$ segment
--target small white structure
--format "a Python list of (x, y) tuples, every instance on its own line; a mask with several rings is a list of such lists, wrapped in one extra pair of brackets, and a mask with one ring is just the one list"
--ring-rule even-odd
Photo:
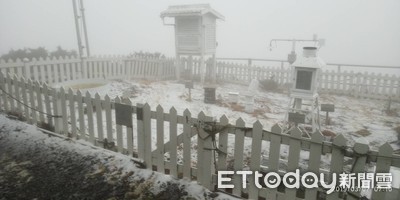
[[(317, 47), (303, 47), (303, 56), (298, 58), (292, 65), (293, 67), (293, 85), (290, 92), (290, 97), (291, 99), (290, 104), (288, 107), (288, 112), (285, 119), (289, 122), (300, 123), (310, 123), (312, 126), (312, 130), (313, 132), (320, 128), (319, 115), (318, 88), (319, 79), (320, 79), (321, 68), (326, 65), (324, 61), (317, 56)], [(304, 116), (304, 122), (301, 121), (298, 116)], [(298, 119), (290, 119), (292, 115), (293, 117)]]
[[(201, 80), (204, 84), (205, 74), (205, 55), (211, 55), (214, 59), (214, 63), (212, 71), (212, 79), (215, 80), (215, 65), (216, 41), (216, 20), (219, 19), (225, 20), (223, 16), (213, 9), (207, 4), (196, 4), (194, 5), (183, 5), (169, 6), (167, 10), (163, 11), (160, 16), (163, 19), (164, 25), (174, 25), (175, 31), (176, 57), (179, 63), (180, 57), (185, 55), (200, 56), (201, 62)], [(164, 20), (167, 17), (173, 17), (176, 22), (173, 24), (166, 24)], [(177, 77), (180, 78), (180, 66), (177, 66)]]

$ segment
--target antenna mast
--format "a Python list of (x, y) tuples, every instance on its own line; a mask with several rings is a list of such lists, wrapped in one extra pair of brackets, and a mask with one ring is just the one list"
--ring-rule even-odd
[[(89, 57), (90, 55), (89, 43), (87, 31), (85, 18), (84, 11), (83, 0), (72, 0), (73, 5), (74, 17), (75, 21), (77, 38), (78, 44), (78, 50), (80, 58)], [(83, 29), (83, 39), (81, 35), (80, 25), (82, 25)], [(86, 56), (83, 50), (83, 49), (86, 48)], [(86, 46), (82, 45), (82, 40), (84, 41), (85, 45)]]

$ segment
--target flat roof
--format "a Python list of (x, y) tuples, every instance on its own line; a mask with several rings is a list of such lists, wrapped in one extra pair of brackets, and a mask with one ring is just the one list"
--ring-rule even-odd
[(192, 4), (190, 5), (177, 5), (169, 6), (167, 10), (161, 12), (160, 16), (161, 18), (168, 17), (187, 16), (202, 16), (209, 13), (215, 16), (216, 18), (224, 20), (226, 18), (225, 17), (213, 9), (211, 7), (209, 4)]

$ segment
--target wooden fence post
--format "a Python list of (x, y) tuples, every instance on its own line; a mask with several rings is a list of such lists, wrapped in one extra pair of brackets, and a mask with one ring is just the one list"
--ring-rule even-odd
[[(302, 132), (297, 126), (290, 131), (290, 136), (292, 136), (292, 137), (289, 142), (289, 147), (288, 164), (287, 171), (290, 172), (294, 172), (299, 166), (299, 157), (300, 159), (301, 142)], [(294, 188), (287, 188), (285, 191), (285, 200), (291, 200), (296, 198), (296, 189)]]
[[(311, 138), (311, 142), (309, 154), (308, 171), (306, 172), (311, 172), (315, 174), (319, 174), (322, 150), (323, 135), (319, 131), (315, 131), (317, 132), (314, 132)], [(307, 189), (305, 192), (305, 199), (310, 200), (317, 200), (317, 194), (318, 189), (316, 188), (310, 188), (312, 189)]]
[[(282, 135), (282, 127), (278, 125), (280, 124), (275, 124), (271, 129), (272, 134), (271, 135), (270, 145), (270, 149), (274, 149), (273, 151), (269, 150), (268, 170), (269, 172), (273, 172), (277, 173), (279, 169), (280, 152), (282, 139), (281, 133)], [(272, 188), (267, 188), (267, 199), (276, 200), (277, 198), (277, 188), (271, 189)]]
[[(393, 149), (390, 144), (386, 143), (379, 148), (378, 156), (376, 164), (376, 168), (375, 173), (388, 173), (390, 172), (391, 162), (391, 158), (393, 153)], [(386, 199), (385, 196), (386, 198), (388, 192), (384, 191), (373, 191), (371, 200), (372, 199), (376, 199), (381, 200)]]
[(23, 60), (24, 64), (24, 73), (25, 71), (24, 75), (26, 79), (31, 79), (31, 66), (30, 62), (28, 58), (24, 58)]
[[(333, 142), (331, 159), (330, 174), (330, 180), (331, 182), (333, 178), (332, 174), (336, 173), (336, 181), (340, 180), (339, 179), (339, 174), (343, 172), (344, 162), (344, 148), (345, 148), (347, 144), (347, 140), (345, 138), (342, 134), (340, 134), (334, 138)], [(335, 200), (339, 199), (340, 192), (334, 192), (332, 193), (327, 195), (327, 200)]]
[[(234, 159), (234, 165), (233, 167), (235, 171), (243, 170), (243, 160), (244, 144), (245, 136), (244, 138), (245, 133), (243, 129), (240, 129), (245, 127), (245, 123), (243, 119), (239, 118), (236, 122), (236, 127), (238, 127), (235, 131), (235, 138)], [(233, 182), (234, 186), (233, 190), (233, 194), (237, 196), (241, 196), (242, 192), (242, 176), (238, 174), (235, 174), (234, 177)]]
[(164, 161), (164, 112), (162, 107), (160, 106), (162, 105), (158, 105), (156, 109), (157, 127), (157, 155), (156, 157), (158, 161), (157, 166), (157, 171), (161, 173), (163, 173), (165, 172)]
[[(254, 172), (259, 171), (260, 169), (261, 159), (261, 155), (262, 135), (263, 129), (262, 124), (259, 122), (261, 121), (257, 121), (253, 124), (252, 137), (251, 158), (250, 166), (250, 170)], [(259, 178), (254, 176), (254, 174), (249, 177), (249, 198), (252, 199), (258, 199), (259, 195), (259, 189), (255, 184), (255, 178)]]
[[(54, 127), (55, 125), (55, 132), (61, 134), (62, 128), (62, 118), (60, 117), (61, 115), (61, 101), (59, 97), (59, 94), (55, 88), (52, 89), (53, 104), (54, 116), (55, 116), (54, 120), (55, 122)], [(33, 114), (36, 111), (32, 111), (32, 116)], [(31, 83), (29, 79), (29, 84)]]
[[(357, 176), (357, 173), (364, 173), (365, 171), (365, 167), (367, 159), (367, 154), (369, 150), (369, 147), (367, 143), (357, 143), (359, 142), (355, 143), (353, 147), (353, 151), (355, 152), (355, 156), (353, 158), (354, 160), (351, 173), (355, 173)], [(347, 200), (358, 200), (359, 198), (355, 196), (360, 196), (360, 191), (355, 192), (349, 191), (347, 192), (353, 194), (351, 195), (347, 195)], [(356, 181), (352, 187), (356, 188), (360, 187), (359, 186)]]
[(177, 164), (177, 145), (178, 147), (177, 140), (177, 112), (175, 108), (173, 107), (172, 107), (169, 112), (169, 123), (170, 131), (169, 129), (170, 139), (170, 168), (170, 173), (174, 178), (178, 178)]

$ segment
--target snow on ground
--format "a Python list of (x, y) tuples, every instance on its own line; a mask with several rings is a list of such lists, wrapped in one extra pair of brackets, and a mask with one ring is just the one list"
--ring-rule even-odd
[[(0, 167), (0, 184), (1, 182), (0, 192), (10, 197), (29, 197), (30, 199), (44, 195), (42, 198), (59, 198), (63, 197), (54, 195), (63, 195), (72, 188), (77, 187), (77, 191), (71, 191), (75, 197), (85, 197), (92, 197), (98, 193), (103, 192), (107, 195), (113, 196), (122, 191), (122, 198), (145, 198), (172, 199), (176, 198), (215, 199), (228, 199), (232, 198), (224, 194), (214, 193), (210, 192), (194, 182), (190, 182), (186, 180), (177, 180), (168, 175), (161, 174), (150, 170), (142, 169), (138, 168), (130, 158), (121, 154), (98, 148), (95, 148), (87, 142), (79, 140), (77, 141), (66, 138), (52, 137), (40, 131), (34, 126), (6, 118), (5, 114), (0, 114), (0, 166), (4, 165), (4, 168)], [(60, 183), (65, 187), (59, 188), (53, 187), (47, 180), (55, 176), (67, 177), (66, 183)], [(45, 194), (39, 193), (41, 185), (33, 185), (33, 190), (31, 183), (41, 183), (46, 184)], [(72, 183), (78, 177), (72, 177), (73, 173), (84, 180), (83, 182)], [(89, 183), (97, 184), (93, 191), (84, 191), (90, 188)], [(46, 176), (36, 177), (39, 168)], [(61, 162), (67, 163), (73, 165), (65, 169)], [(77, 167), (79, 171), (75, 174), (73, 167)], [(11, 173), (16, 173), (16, 177), (9, 177)], [(51, 171), (57, 163), (56, 172)], [(98, 178), (99, 181), (93, 183), (93, 178)], [(18, 181), (18, 183), (9, 183), (10, 180)], [(38, 163), (42, 163), (44, 166), (34, 166)], [(76, 158), (82, 163), (76, 163)], [(118, 184), (124, 184), (124, 186), (118, 187)], [(56, 177), (55, 182), (61, 179)], [(85, 186), (82, 191), (78, 189)], [(120, 183), (121, 179), (126, 182)], [(111, 187), (104, 187), (109, 184)], [(20, 160), (21, 157), (26, 160)], [(119, 188), (118, 192), (115, 188)], [(18, 191), (21, 193), (14, 193)]]
[[(250, 114), (245, 112), (243, 107), (246, 100), (244, 96), (240, 94), (239, 106), (234, 106), (229, 104), (229, 92), (238, 92), (243, 95), (249, 92), (249, 86), (233, 84), (220, 84), (216, 90), (218, 104), (204, 104), (204, 91), (201, 85), (196, 84), (192, 90), (192, 101), (188, 101), (188, 89), (185, 89), (184, 84), (174, 81), (162, 81), (158, 82), (126, 80), (113, 80), (99, 90), (94, 88), (88, 91), (94, 94), (97, 92), (102, 96), (108, 94), (112, 99), (117, 96), (128, 97), (134, 104), (139, 103), (148, 103), (154, 111), (157, 105), (161, 105), (166, 113), (171, 107), (175, 107), (180, 115), (187, 107), (194, 117), (202, 111), (207, 115), (218, 119), (225, 114), (233, 125), (237, 119), (241, 118), (246, 122), (246, 126), (250, 126), (258, 120), (263, 124), (265, 130), (269, 130), (276, 123), (282, 122), (290, 99), (287, 94), (254, 90), (254, 106), (255, 112)], [(331, 125), (325, 125), (325, 113), (321, 111), (320, 116), (322, 123), (322, 130), (330, 130), (337, 134), (343, 134), (349, 141), (351, 146), (357, 140), (361, 138), (367, 140), (372, 148), (376, 150), (381, 145), (387, 142), (394, 144), (399, 139), (394, 128), (400, 126), (400, 104), (392, 102), (391, 109), (396, 111), (389, 116), (385, 111), (389, 101), (354, 98), (346, 96), (323, 94), (320, 97), (320, 103), (331, 103), (335, 104), (335, 112), (330, 113)], [(394, 149), (399, 149), (399, 145), (393, 145)]]
[[(204, 88), (199, 84), (195, 84), (191, 92), (191, 101), (188, 100), (189, 93), (182, 82), (174, 81), (123, 80), (115, 79), (100, 87), (85, 90), (92, 94), (99, 93), (102, 97), (108, 94), (112, 100), (118, 96), (125, 98), (129, 98), (134, 105), (148, 103), (153, 111), (160, 104), (164, 109), (164, 113), (174, 106), (180, 116), (188, 108), (194, 118), (202, 111), (207, 115), (218, 119), (225, 114), (233, 125), (237, 119), (242, 118), (245, 122), (247, 127), (251, 127), (258, 119), (267, 131), (274, 125), (283, 121), (290, 98), (287, 93), (268, 92), (260, 90), (253, 81), (250, 86), (234, 84), (219, 84), (216, 91), (217, 99), (217, 104), (204, 104)], [(352, 145), (357, 141), (369, 144), (372, 150), (377, 150), (379, 146), (386, 142), (390, 143), (395, 150), (399, 150), (398, 135), (394, 128), (400, 126), (400, 104), (392, 101), (391, 108), (392, 112), (388, 115), (385, 111), (389, 102), (380, 100), (363, 99), (344, 96), (320, 94), (320, 103), (335, 103), (335, 112), (330, 113), (331, 125), (325, 125), (325, 113), (320, 112), (321, 124), (321, 129), (331, 131), (337, 134), (342, 134), (348, 139), (348, 145)], [(247, 102), (245, 94), (254, 93), (254, 113), (245, 113), (245, 107)], [(228, 159), (233, 160), (234, 136), (229, 134), (228, 141)], [(251, 156), (251, 140), (246, 138), (244, 152), (245, 168), (247, 164), (246, 158)], [(229, 92), (236, 92), (240, 94), (239, 103), (235, 105), (229, 103)], [(193, 151), (192, 155), (193, 165), (197, 163), (196, 142), (195, 136), (192, 140)], [(156, 125), (152, 123), (152, 149), (156, 150)], [(309, 156), (309, 152), (301, 152), (301, 165), (306, 165)], [(282, 145), (281, 152), (281, 158), (285, 160), (288, 155), (288, 148)], [(169, 132), (168, 123), (165, 123), (164, 142), (169, 141)], [(269, 142), (263, 142), (263, 155), (269, 155)], [(322, 156), (322, 167), (329, 165), (330, 156)], [(182, 152), (178, 147), (178, 161), (182, 162)], [(178, 126), (178, 133), (182, 132), (182, 126)], [(133, 130), (137, 130), (136, 123), (133, 123)], [(124, 145), (126, 148), (126, 135), (124, 135)], [(96, 118), (93, 123), (96, 127)], [(166, 153), (166, 159), (168, 159), (168, 153)], [(113, 130), (115, 136), (115, 126)]]
[[(173, 106), (181, 116), (185, 109), (189, 109), (194, 118), (202, 111), (207, 115), (218, 119), (225, 114), (233, 125), (237, 119), (242, 118), (245, 122), (247, 127), (251, 127), (253, 123), (259, 120), (266, 130), (270, 130), (273, 125), (283, 121), (290, 98), (287, 93), (268, 92), (258, 89), (253, 85), (249, 86), (233, 84), (219, 84), (216, 91), (217, 99), (217, 104), (204, 104), (204, 88), (197, 83), (191, 91), (192, 95), (191, 101), (188, 100), (188, 92), (183, 83), (176, 81), (119, 80), (110, 80), (109, 83), (99, 88), (87, 89), (92, 94), (98, 93), (102, 96), (109, 95), (112, 99), (118, 96), (125, 98), (129, 98), (134, 105), (148, 103), (153, 111), (159, 104), (164, 108), (164, 112), (168, 112)], [(330, 113), (331, 125), (325, 125), (325, 112), (320, 113), (322, 130), (328, 130), (338, 134), (342, 134), (349, 140), (348, 145), (352, 145), (357, 141), (367, 142), (372, 150), (377, 150), (379, 146), (386, 142), (390, 143), (395, 150), (399, 151), (398, 134), (394, 129), (400, 126), (400, 104), (392, 101), (390, 114), (385, 111), (389, 102), (380, 100), (363, 99), (336, 95), (320, 94), (320, 103), (335, 103), (335, 112)], [(246, 113), (244, 108), (246, 101), (245, 95), (250, 92), (254, 94), (254, 113)], [(251, 139), (245, 139), (244, 156), (244, 165), (246, 169), (251, 153)], [(228, 161), (233, 159), (234, 137), (231, 133), (228, 138)], [(229, 92), (236, 92), (241, 94), (237, 105), (230, 104)], [(192, 158), (194, 167), (197, 161), (196, 142), (195, 136), (192, 140)], [(309, 156), (309, 152), (301, 151), (300, 166), (306, 166)], [(281, 153), (282, 164), (287, 161), (288, 147), (282, 144)], [(330, 162), (330, 155), (323, 155), (321, 164), (323, 168), (329, 168)], [(152, 128), (152, 149), (156, 150), (156, 128), (154, 122)], [(266, 161), (269, 150), (269, 142), (263, 141), (263, 150), (262, 154)], [(165, 123), (164, 142), (169, 141), (169, 132), (168, 123)], [(182, 149), (178, 147), (178, 160), (182, 162)], [(182, 127), (178, 125), (178, 133), (182, 132)], [(135, 122), (132, 130), (136, 130)], [(168, 159), (168, 153), (166, 153), (166, 159)]]

